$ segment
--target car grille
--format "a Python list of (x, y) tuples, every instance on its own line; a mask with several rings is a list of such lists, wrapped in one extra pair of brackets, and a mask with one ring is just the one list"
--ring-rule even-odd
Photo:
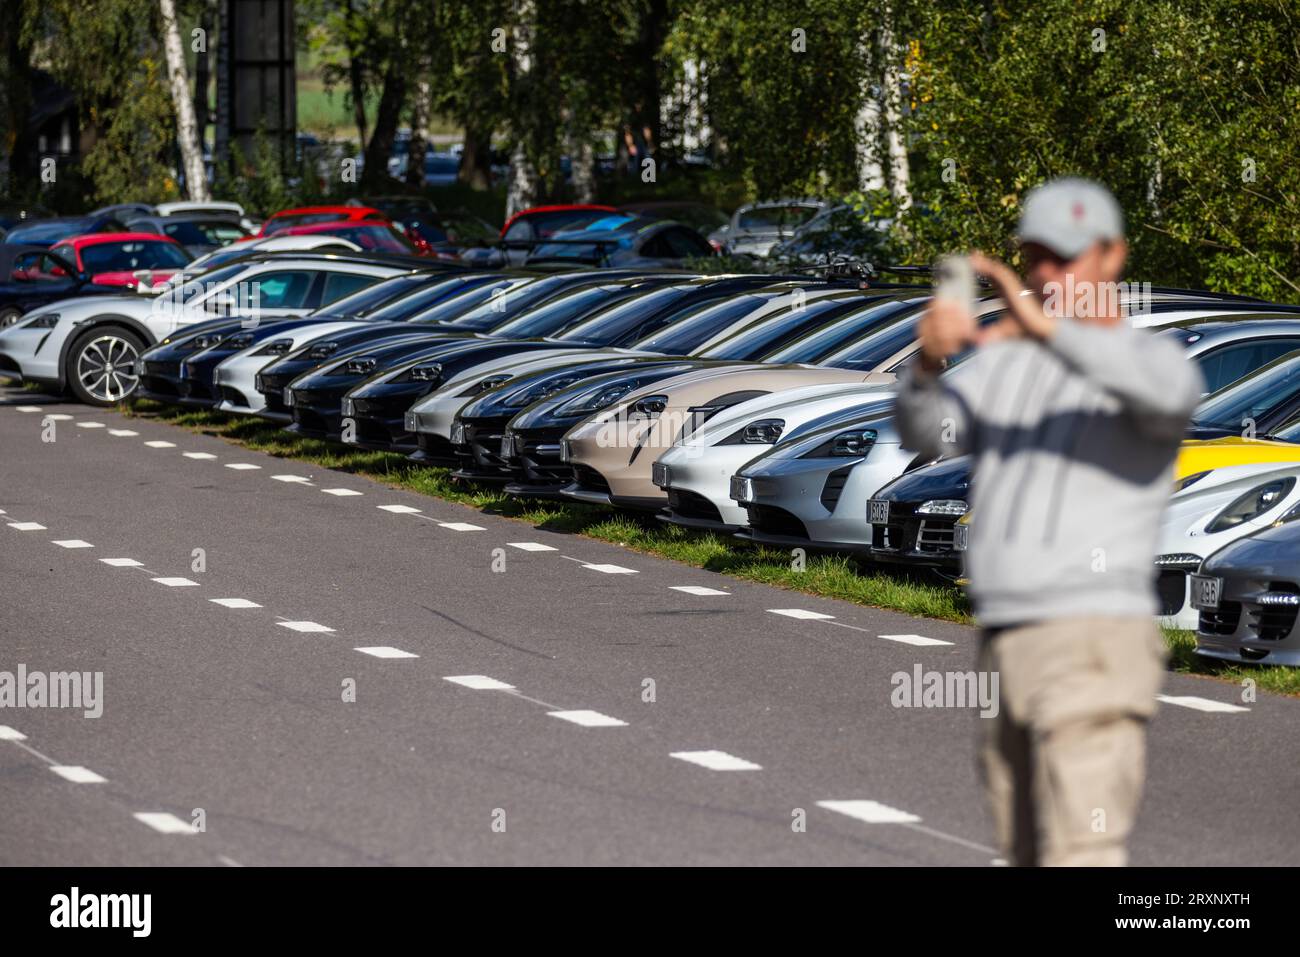
[(179, 392), (175, 381), (151, 375), (143, 375), (141, 379), (141, 385), (144, 391), (165, 396), (179, 396)]
[(953, 551), (955, 519), (938, 519), (930, 518), (923, 520), (919, 523), (915, 547), (917, 551), (934, 553), (949, 552)]
[(757, 532), (778, 536), (807, 539), (809, 537), (805, 526), (796, 516), (785, 510), (773, 506), (748, 504), (746, 508), (749, 525)]
[(703, 496), (691, 491), (671, 487), (668, 491), (669, 510), (673, 513), (686, 518), (694, 518), (721, 523), (722, 519), (719, 511), (713, 503)]
[(828, 512), (833, 512), (840, 498), (853, 466), (849, 466), (834, 471), (828, 475), (820, 496), (820, 502)]
[(1242, 611), (1241, 603), (1224, 601), (1217, 610), (1202, 610), (1199, 619), (1199, 630), (1209, 635), (1229, 636), (1235, 633), (1239, 624)]
[(212, 390), (207, 382), (192, 379), (181, 382), (181, 389), (184, 395), (191, 399), (213, 399), (214, 397)]
[(1186, 573), (1178, 570), (1164, 570), (1158, 573), (1156, 581), (1156, 589), (1160, 607), (1160, 614), (1168, 616), (1176, 614), (1182, 610), (1186, 595)]
[(297, 405), (295, 401), (295, 405), (292, 410), (293, 420), (303, 432), (322, 434), (328, 432), (329, 424), (325, 417), (311, 410)]

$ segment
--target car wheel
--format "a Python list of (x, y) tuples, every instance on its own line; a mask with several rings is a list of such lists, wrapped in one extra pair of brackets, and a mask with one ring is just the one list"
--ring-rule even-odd
[(23, 312), (17, 308), (11, 307), (0, 311), (0, 331), (14, 325), (21, 319)]
[(84, 403), (101, 406), (111, 406), (123, 400), (136, 390), (139, 380), (138, 376), (124, 368), (138, 361), (144, 343), (138, 334), (120, 326), (106, 325), (90, 329), (77, 338), (69, 351), (65, 370), (66, 380), (74, 396)]

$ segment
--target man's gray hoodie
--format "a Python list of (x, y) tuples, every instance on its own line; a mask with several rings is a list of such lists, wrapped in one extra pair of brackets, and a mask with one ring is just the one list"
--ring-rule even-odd
[(1202, 376), (1176, 343), (1123, 324), (1105, 327), (1061, 318), (1049, 340), (1009, 339), (988, 345), (941, 378), (910, 368), (902, 376), (897, 401), (897, 422), (904, 447), (928, 455), (973, 454), (972, 511), (966, 570), (977, 617), (984, 626), (999, 627), (1061, 617), (1151, 615), (1156, 612), (1153, 560), (1160, 516), (1171, 490), (1171, 466), (1190, 415), (1201, 396)]

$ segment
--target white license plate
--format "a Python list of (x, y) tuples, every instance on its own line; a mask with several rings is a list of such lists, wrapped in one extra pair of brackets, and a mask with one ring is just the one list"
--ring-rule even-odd
[(565, 439), (562, 439), (560, 445), (560, 461), (568, 463), (571, 459), (571, 449), (569, 440)]
[(458, 421), (453, 423), (450, 436), (450, 440), (453, 445), (465, 445), (465, 429), (464, 424)]
[(968, 547), (968, 525), (958, 524), (954, 526), (954, 536), (953, 547), (955, 551), (966, 551)]
[(1190, 575), (1190, 600), (1193, 607), (1199, 609), (1213, 610), (1219, 608), (1222, 585), (1222, 579), (1217, 577), (1194, 575)]
[(416, 413), (408, 412), (404, 416), (404, 427), (405, 431), (413, 433), (418, 431), (418, 419)]
[(293, 407), (294, 403), (294, 396), (291, 388), (286, 386), (283, 390), (282, 396), (284, 405), (287, 407)]
[(513, 440), (513, 435), (507, 433), (502, 436), (500, 447), (500, 457), (504, 459), (509, 459), (514, 455)]
[(341, 411), (343, 416), (350, 417), (355, 416), (355, 404), (353, 400), (346, 398), (342, 400)]
[(889, 519), (889, 506), (890, 504), (888, 500), (868, 500), (867, 516), (869, 524), (887, 524)]
[(751, 479), (740, 476), (732, 476), (730, 480), (730, 498), (735, 501), (740, 502), (748, 502), (753, 500), (753, 488)]
[(669, 487), (671, 471), (667, 465), (658, 462), (652, 463), (652, 483), (658, 487), (664, 488)]

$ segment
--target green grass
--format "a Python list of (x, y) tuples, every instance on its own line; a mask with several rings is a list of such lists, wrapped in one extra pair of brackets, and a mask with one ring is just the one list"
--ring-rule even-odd
[[(455, 481), (447, 470), (413, 463), (398, 454), (351, 449), (340, 444), (298, 437), (262, 420), (203, 411), (190, 411), (141, 400), (125, 410), (128, 414), (153, 419), (214, 436), (257, 451), (363, 476), (384, 484), (472, 507), (490, 514), (521, 521), (539, 529), (582, 535), (740, 579), (919, 616), (968, 624), (973, 623), (968, 602), (960, 589), (927, 579), (868, 570), (846, 557), (809, 555), (802, 570), (795, 569), (791, 553), (776, 549), (755, 547), (713, 534), (695, 534), (647, 517), (633, 516), (605, 507), (515, 499), (492, 488)], [(1221, 664), (1194, 654), (1195, 638), (1191, 632), (1166, 630), (1165, 637), (1171, 652), (1171, 670), (1239, 684), (1252, 679), (1258, 690), (1300, 697), (1300, 668)]]

